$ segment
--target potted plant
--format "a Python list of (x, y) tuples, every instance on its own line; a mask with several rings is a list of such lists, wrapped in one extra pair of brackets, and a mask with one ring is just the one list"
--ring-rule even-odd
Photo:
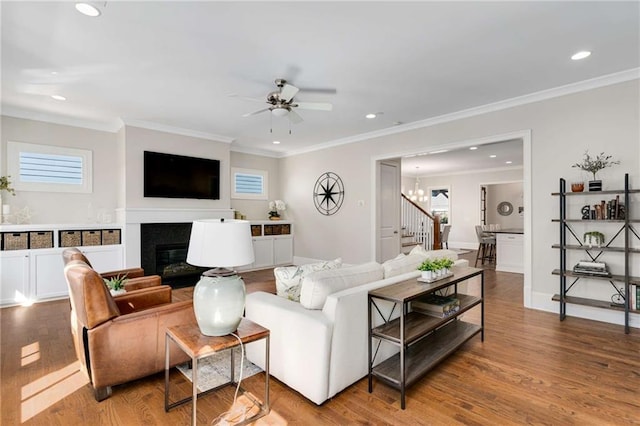
[(286, 204), (281, 200), (277, 200), (273, 201), (269, 201), (269, 219), (272, 220), (279, 220), (280, 218), (280, 211), (282, 211), (286, 210)]
[(572, 167), (579, 168), (592, 174), (593, 180), (589, 181), (589, 191), (598, 191), (602, 190), (602, 181), (597, 179), (597, 172), (611, 166), (620, 164), (620, 161), (615, 160), (611, 160), (612, 156), (611, 155), (607, 155), (603, 152), (593, 158), (587, 151), (585, 151), (583, 160), (579, 163), (575, 163)]
[(435, 276), (436, 265), (434, 261), (429, 259), (425, 259), (422, 264), (418, 266), (418, 270), (422, 271), (422, 278), (428, 280), (432, 280), (436, 277)]
[(599, 247), (604, 243), (605, 238), (604, 234), (598, 231), (590, 231), (584, 233), (583, 237), (583, 241), (586, 245), (590, 247), (594, 246)]
[(451, 269), (454, 264), (454, 263), (451, 259), (445, 258), (444, 257), (441, 261), (441, 264), (445, 270), (445, 274), (447, 274), (451, 272)]
[(120, 294), (124, 294), (126, 291), (124, 288), (125, 283), (127, 280), (126, 274), (124, 275), (118, 275), (114, 277), (108, 279), (104, 279), (106, 285), (109, 289), (112, 295), (115, 296)]

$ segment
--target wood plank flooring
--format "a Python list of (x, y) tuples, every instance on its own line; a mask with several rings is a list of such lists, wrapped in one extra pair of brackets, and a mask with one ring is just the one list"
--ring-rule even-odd
[[(526, 424), (559, 425), (640, 425), (640, 330), (635, 329), (627, 336), (621, 326), (569, 317), (561, 323), (556, 314), (524, 309), (522, 305), (522, 275), (501, 273), (486, 267), (486, 337), (484, 343), (476, 336), (407, 391), (407, 408), (401, 411), (398, 391), (374, 380), (374, 393), (368, 394), (366, 377), (320, 406), (313, 404), (275, 379), (271, 381), (271, 407), (290, 425), (513, 425)], [(162, 373), (114, 387), (112, 397), (98, 404), (77, 368), (69, 327), (69, 304), (66, 299), (22, 307), (0, 309), (1, 379), (0, 425), (187, 425), (190, 421), (190, 403), (164, 413), (164, 378)], [(198, 424), (209, 424), (220, 413), (229, 409), (233, 399), (233, 389), (227, 388), (198, 400)], [(242, 273), (249, 292), (257, 289), (275, 292), (272, 271)], [(243, 380), (243, 386), (256, 395), (263, 395), (264, 373)], [(172, 391), (189, 393), (190, 385), (176, 373), (172, 375)], [(174, 291), (176, 300), (191, 298), (192, 287)], [(473, 264), (475, 256), (473, 252), (462, 256)]]

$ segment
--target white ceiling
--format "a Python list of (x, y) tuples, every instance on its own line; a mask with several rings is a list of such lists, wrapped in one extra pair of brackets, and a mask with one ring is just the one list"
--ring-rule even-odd
[[(2, 41), (2, 113), (17, 116), (54, 117), (67, 122), (81, 122), (91, 127), (115, 130), (125, 123), (164, 128), (178, 128), (231, 141), (235, 150), (271, 151), (276, 155), (311, 149), (315, 145), (349, 140), (363, 134), (408, 126), (415, 122), (640, 67), (640, 4), (636, 2), (239, 2), (108, 2), (99, 18), (90, 18), (77, 13), (72, 2), (1, 2)], [(265, 98), (277, 78), (284, 78), (303, 90), (294, 98), (298, 101), (332, 102), (334, 111), (298, 111), (305, 122), (289, 126), (287, 118), (271, 118), (269, 113), (244, 118), (242, 114), (263, 108), (263, 104), (228, 95)], [(594, 54), (583, 61), (570, 61), (569, 56), (585, 48)], [(303, 89), (334, 88), (335, 94), (310, 91)], [(372, 121), (363, 116), (371, 111), (384, 113)], [(53, 93), (67, 97), (63, 103), (49, 98)]]

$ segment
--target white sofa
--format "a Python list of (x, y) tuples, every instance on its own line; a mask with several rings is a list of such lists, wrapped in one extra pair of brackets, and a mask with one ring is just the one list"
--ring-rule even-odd
[[(380, 264), (373, 262), (365, 264), (311, 272), (301, 278), (300, 302), (264, 292), (250, 293), (246, 299), (245, 317), (270, 330), (270, 374), (318, 405), (368, 374), (368, 316), (367, 295), (370, 290), (420, 276), (417, 266), (427, 257), (447, 257), (455, 261), (455, 266), (468, 266), (467, 260), (458, 259), (455, 252), (446, 249), (427, 252), (418, 252)], [(264, 340), (247, 345), (246, 353), (249, 360), (264, 369), (265, 365)], [(397, 347), (390, 345), (381, 345), (375, 363), (379, 363), (398, 351)], [(378, 303), (387, 317), (391, 311), (391, 304)], [(376, 315), (376, 325), (383, 321)], [(400, 311), (396, 307), (394, 317)]]

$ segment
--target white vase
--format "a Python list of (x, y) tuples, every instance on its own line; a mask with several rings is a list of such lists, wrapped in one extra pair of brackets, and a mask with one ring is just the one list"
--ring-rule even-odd
[(116, 296), (118, 295), (125, 294), (126, 292), (126, 290), (124, 289), (115, 290), (111, 289), (110, 292), (112, 296)]
[(424, 279), (430, 280), (434, 278), (434, 272), (432, 271), (422, 271), (421, 273), (421, 277)]
[(193, 298), (195, 315), (201, 333), (208, 336), (223, 336), (235, 331), (240, 323), (244, 310), (246, 292), (244, 282), (240, 276), (235, 274), (228, 276), (213, 276), (203, 275), (195, 287)]

